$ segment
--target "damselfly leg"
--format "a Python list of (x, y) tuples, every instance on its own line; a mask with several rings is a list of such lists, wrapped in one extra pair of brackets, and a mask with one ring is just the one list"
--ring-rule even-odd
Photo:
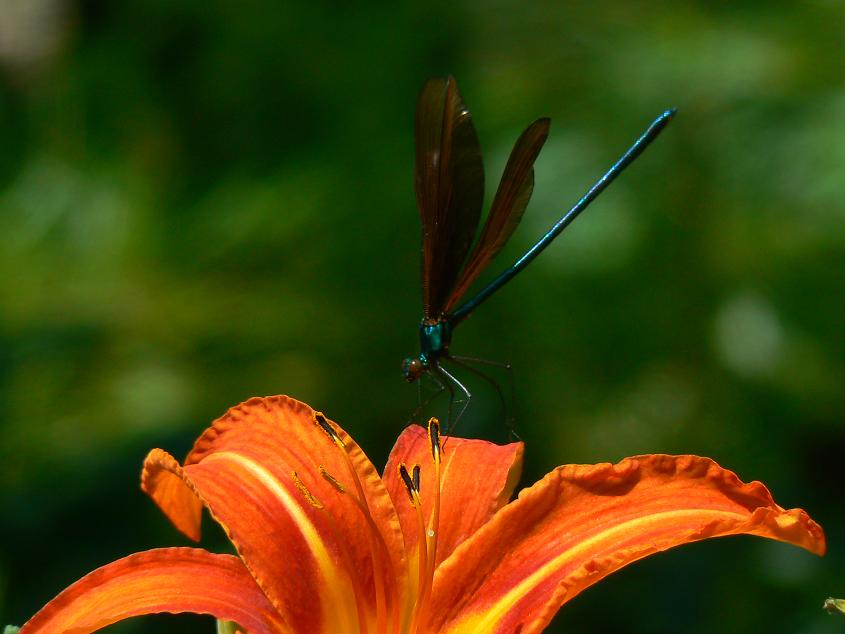
[[(515, 429), (515, 419), (513, 413), (513, 409), (515, 402), (515, 384), (511, 364), (473, 357), (450, 355), (445, 359), (468, 371), (491, 385), (497, 393), (508, 430), (514, 440), (521, 440)], [(505, 371), (508, 377), (509, 399), (505, 397), (504, 391), (498, 381), (486, 373), (473, 366), (472, 364), (482, 365), (497, 368)]]
[[(444, 382), (432, 373), (427, 372), (417, 381), (418, 393), (418, 407), (413, 411), (408, 420), (408, 424), (423, 424), (418, 418), (428, 405), (447, 389)], [(429, 380), (436, 384), (430, 395), (423, 397), (423, 384), (425, 380)]]
[[(466, 386), (440, 364), (436, 362), (431, 368), (433, 373), (440, 373), (440, 378), (446, 387), (450, 397), (448, 411), (447, 423), (444, 427), (445, 432), (452, 434), (456, 428), (458, 423), (465, 412), (472, 398), (472, 394)], [(455, 399), (455, 387), (461, 392), (462, 398)], [(457, 412), (454, 416), (455, 406), (460, 406)]]

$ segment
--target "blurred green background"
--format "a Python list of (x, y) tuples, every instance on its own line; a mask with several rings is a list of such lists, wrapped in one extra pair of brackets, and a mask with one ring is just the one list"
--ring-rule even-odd
[[(62, 588), (95, 567), (138, 549), (186, 543), (137, 488), (141, 461), (152, 446), (181, 456), (211, 420), (248, 396), (287, 393), (325, 411), (351, 431), (379, 465), (417, 403), (417, 390), (400, 379), (399, 361), (417, 348), (419, 297), (419, 226), (413, 190), (413, 116), (417, 94), (426, 77), (453, 73), (475, 118), (493, 190), (513, 141), (539, 115), (552, 117), (552, 135), (538, 161), (535, 195), (521, 227), (493, 267), (497, 273), (535, 241), (663, 108), (677, 106), (680, 114), (661, 138), (545, 254), (457, 330), (452, 351), (514, 364), (517, 428), (527, 444), (526, 484), (560, 463), (608, 461), (647, 451), (710, 455), (746, 480), (763, 479), (783, 507), (802, 506), (826, 528), (831, 552), (822, 560), (790, 546), (744, 537), (687, 546), (624, 569), (564, 607), (551, 632), (842, 632), (845, 622), (821, 611), (823, 597), (845, 595), (845, 510), (841, 464), (845, 453), (845, 73), (845, 6), (836, 2), (527, 3), (469, 0), (410, 5), (258, 2), (4, 0), (0, 5), (0, 509), (0, 623), (22, 623)], [(460, 432), (503, 441), (507, 433), (493, 390), (470, 380), (477, 393)], [(109, 632), (211, 632), (208, 618), (162, 616), (127, 621)], [(211, 529), (204, 544), (219, 551), (226, 543)]]

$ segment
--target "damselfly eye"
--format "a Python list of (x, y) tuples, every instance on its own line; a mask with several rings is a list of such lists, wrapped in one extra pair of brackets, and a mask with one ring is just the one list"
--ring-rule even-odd
[(416, 381), (422, 373), (424, 369), (424, 365), (420, 358), (410, 358), (410, 357), (403, 360), (402, 365), (402, 373), (404, 378), (410, 383)]

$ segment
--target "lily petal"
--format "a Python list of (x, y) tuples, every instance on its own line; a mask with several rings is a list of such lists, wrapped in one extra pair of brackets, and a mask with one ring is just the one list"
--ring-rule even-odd
[(167, 548), (147, 551), (128, 556), (93, 571), (70, 586), (38, 612), (21, 630), (21, 634), (85, 634), (130, 617), (163, 612), (176, 613), (186, 612), (212, 615), (218, 618), (237, 622), (252, 634), (277, 634), (290, 631), (239, 559), (233, 556), (213, 554), (201, 549), (187, 548)]
[(649, 455), (626, 459), (617, 464), (560, 466), (535, 485), (521, 492), (517, 500), (503, 509), (475, 535), (463, 543), (437, 571), (432, 598), (430, 631), (491, 633), (520, 632), (524, 634), (539, 632), (548, 624), (560, 606), (607, 575), (643, 557), (685, 543), (724, 535), (751, 534), (791, 543), (821, 555), (826, 548), (822, 529), (801, 509), (785, 510), (775, 503), (766, 487), (757, 481), (745, 485), (734, 474), (709, 459), (693, 456)]
[[(443, 561), (461, 543), (473, 534), (510, 500), (522, 471), (524, 445), (520, 442), (501, 446), (486, 441), (443, 436), (441, 474), (441, 505), (436, 563)], [(416, 552), (419, 533), (416, 512), (410, 504), (407, 492), (397, 474), (398, 464), (421, 465), (421, 494), (424, 517), (429, 519), (433, 509), (433, 497), (431, 493), (435, 486), (435, 477), (432, 462), (431, 447), (426, 430), (417, 425), (410, 425), (401, 434), (388, 459), (383, 478), (398, 513), (408, 552)]]
[[(402, 535), (392, 502), (373, 465), (353, 440), (333, 423), (333, 428), (345, 445), (355, 476), (351, 475), (344, 453), (314, 421), (314, 410), (302, 403), (286, 397), (254, 398), (230, 410), (200, 437), (181, 468), (161, 452), (152, 452), (145, 467), (144, 487), (175, 524), (190, 535), (194, 528), (190, 503), (186, 512), (179, 506), (195, 495), (223, 527), (254, 577), (293, 631), (322, 632), (356, 631), (359, 618), (372, 618), (377, 600), (376, 578), (390, 585), (385, 592), (405, 592), (405, 565)], [(356, 493), (355, 478), (361, 482), (365, 505), (377, 530), (373, 531), (352, 498)], [(341, 493), (320, 474), (320, 467), (345, 486), (346, 493)], [(161, 474), (162, 469), (182, 479), (182, 490)], [(325, 509), (314, 507), (299, 487), (303, 486)], [(372, 543), (374, 533), (384, 542)]]
[(186, 484), (181, 467), (176, 459), (162, 449), (152, 449), (145, 460), (141, 478), (141, 487), (154, 501), (178, 530), (194, 541), (199, 541), (201, 536), (201, 524), (202, 502), (193, 490)]

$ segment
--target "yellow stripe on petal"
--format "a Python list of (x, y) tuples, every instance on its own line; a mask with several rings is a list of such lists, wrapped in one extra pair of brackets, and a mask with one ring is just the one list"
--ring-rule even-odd
[[(289, 490), (265, 468), (260, 464), (241, 454), (225, 451), (220, 451), (207, 457), (203, 464), (214, 469), (209, 463), (228, 462), (236, 464), (253, 477), (269, 492), (274, 496), (280, 508), (283, 508), (290, 518), (307, 546), (309, 553), (319, 572), (320, 580), (317, 588), (319, 601), (322, 607), (322, 632), (358, 632), (355, 598), (352, 584), (337, 555), (329, 551), (326, 546), (327, 541), (324, 528), (318, 529), (307, 512), (299, 492)], [(232, 535), (233, 542), (238, 546), (237, 536)], [(291, 479), (291, 486), (296, 486)], [(246, 557), (248, 566), (250, 558)]]
[(131, 617), (162, 612), (209, 614), (221, 619), (237, 621), (252, 634), (283, 634), (290, 631), (239, 559), (229, 555), (216, 555), (200, 549), (186, 548), (169, 548), (152, 550), (128, 556), (97, 569), (74, 583), (39, 611), (21, 630), (21, 634), (86, 634)]
[[(347, 448), (341, 450), (314, 422), (314, 411), (304, 403), (282, 396), (251, 399), (231, 409), (201, 435), (181, 467), (174, 461), (154, 454), (146, 489), (180, 529), (195, 537), (199, 524), (194, 502), (204, 505), (229, 536), (252, 575), (293, 630), (314, 633), (358, 633), (360, 614), (375, 622), (376, 607), (387, 595), (390, 604), (381, 609), (395, 615), (408, 613), (407, 569), (399, 523), (390, 497), (373, 466), (354, 441), (335, 424), (327, 420)], [(356, 478), (363, 484), (365, 501), (342, 494), (321, 476), (321, 467), (350, 490)], [(311, 505), (294, 483), (292, 474), (296, 472), (299, 483), (325, 506), (321, 510)], [(181, 486), (170, 474), (180, 477), (185, 486)], [(350, 462), (355, 476), (350, 478)]]
[(821, 528), (799, 509), (785, 510), (773, 501), (767, 489), (760, 483), (743, 484), (732, 472), (723, 469), (711, 460), (692, 456), (652, 456), (629, 459), (615, 465), (572, 465), (560, 468), (526, 491), (461, 546), (437, 571), (432, 603), (432, 631), (488, 634), (519, 631), (528, 634), (544, 629), (561, 605), (605, 576), (640, 558), (684, 543), (730, 534), (751, 534), (792, 543), (821, 555), (826, 547)]
[[(714, 522), (728, 519), (729, 514), (713, 511), (681, 511), (674, 513), (659, 513), (648, 517), (622, 524), (581, 542), (576, 546), (565, 551), (545, 564), (528, 576), (494, 604), (485, 610), (483, 614), (462, 623), (461, 631), (480, 632), (494, 632), (496, 624), (503, 620), (504, 615), (511, 611), (518, 601), (553, 576), (560, 576), (571, 562), (584, 559), (602, 551), (602, 546), (608, 543), (616, 545), (622, 544), (633, 534), (641, 541), (646, 534), (659, 532), (666, 524), (686, 518), (695, 522), (707, 522), (708, 514)], [(737, 520), (745, 520), (744, 516), (737, 514), (733, 517)]]

